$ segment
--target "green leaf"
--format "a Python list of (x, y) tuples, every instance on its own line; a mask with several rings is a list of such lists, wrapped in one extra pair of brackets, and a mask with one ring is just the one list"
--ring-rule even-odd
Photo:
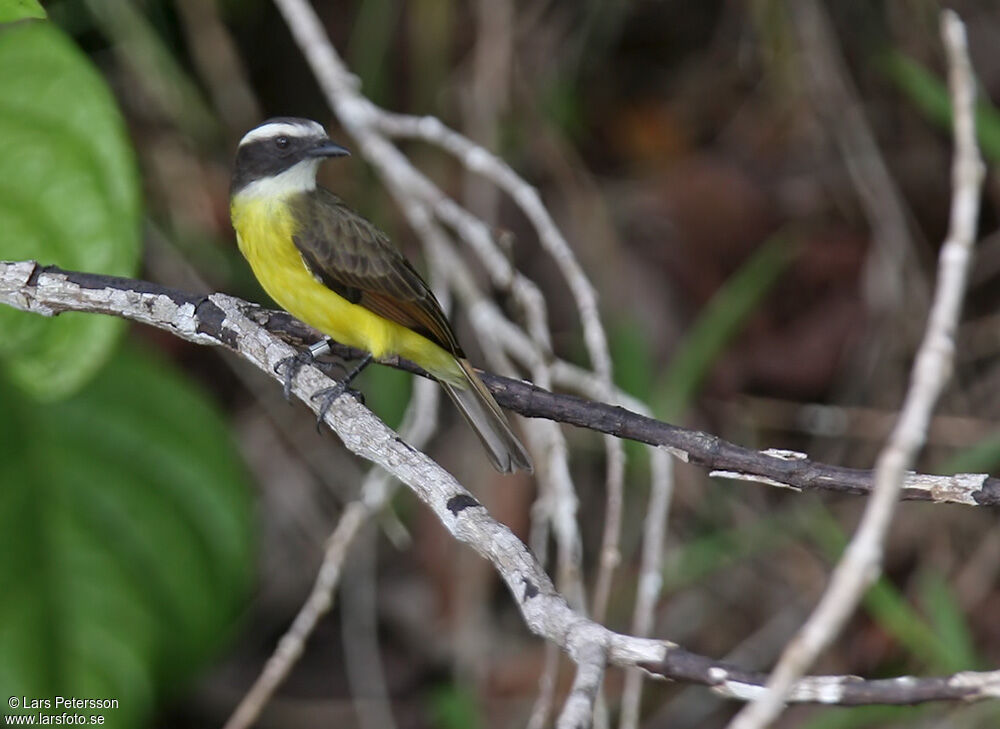
[(43, 19), (47, 17), (45, 11), (41, 6), (37, 0), (0, 0), (0, 23), (4, 23), (26, 19)]
[(141, 726), (159, 690), (188, 676), (209, 658), (226, 638), (241, 607), (251, 579), (251, 509), (246, 477), (222, 419), (184, 379), (149, 357), (127, 351), (118, 356), (83, 390), (59, 404), (38, 405), (0, 379), (4, 415), (0, 423), (0, 684), (11, 696), (117, 698), (121, 706), (106, 713), (109, 727)]
[[(136, 166), (123, 123), (105, 83), (83, 54), (52, 23), (33, 21), (0, 28), (0, 260), (33, 259), (69, 268), (119, 275), (135, 274), (140, 252), (140, 206)], [(68, 313), (52, 320), (0, 307), (0, 367), (14, 381), (37, 398), (54, 399), (69, 395), (89, 380), (109, 356), (125, 325), (120, 319)]]

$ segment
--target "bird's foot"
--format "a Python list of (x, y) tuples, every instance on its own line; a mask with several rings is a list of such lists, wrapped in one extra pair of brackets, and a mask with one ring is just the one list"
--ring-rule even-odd
[(371, 362), (373, 358), (369, 353), (359, 364), (346, 374), (343, 380), (331, 387), (322, 389), (316, 392), (311, 396), (312, 400), (322, 399), (318, 413), (316, 426), (318, 431), (327, 413), (337, 399), (345, 393), (349, 394), (361, 404), (365, 404), (364, 395), (357, 390), (350, 388), (351, 383)]
[(291, 391), (294, 380), (298, 373), (305, 365), (316, 365), (316, 357), (330, 351), (329, 340), (323, 339), (311, 345), (305, 350), (298, 352), (294, 355), (280, 360), (274, 367), (274, 372), (283, 376), (283, 393), (286, 401), (291, 401)]
[(319, 431), (327, 413), (334, 403), (341, 395), (346, 394), (351, 396), (363, 406), (365, 403), (365, 397), (363, 393), (353, 388), (349, 387), (346, 381), (342, 381), (331, 387), (319, 390), (311, 396), (311, 400), (320, 400), (320, 406), (317, 416), (316, 429)]

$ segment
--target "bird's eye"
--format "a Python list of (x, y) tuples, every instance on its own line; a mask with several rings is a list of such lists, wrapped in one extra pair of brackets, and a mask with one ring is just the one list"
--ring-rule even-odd
[(290, 142), (288, 137), (284, 136), (280, 136), (275, 139), (275, 144), (278, 149), (286, 149), (289, 145)]

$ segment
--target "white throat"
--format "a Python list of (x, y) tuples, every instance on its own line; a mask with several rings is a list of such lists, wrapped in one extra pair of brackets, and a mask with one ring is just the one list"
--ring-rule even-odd
[(237, 193), (238, 197), (250, 199), (280, 199), (292, 194), (313, 191), (316, 187), (316, 176), (318, 167), (322, 159), (305, 159), (277, 175), (256, 180), (250, 183)]

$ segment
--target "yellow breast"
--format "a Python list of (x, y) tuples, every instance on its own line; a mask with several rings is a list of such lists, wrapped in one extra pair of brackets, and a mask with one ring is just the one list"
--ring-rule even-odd
[(239, 247), (265, 291), (285, 310), (338, 342), (372, 352), (376, 359), (398, 354), (416, 362), (433, 374), (447, 380), (453, 379), (457, 366), (452, 356), (424, 337), (347, 300), (318, 281), (308, 269), (293, 241), (296, 225), (288, 205), (280, 198), (265, 199), (242, 197), (238, 194), (231, 200), (231, 215)]

